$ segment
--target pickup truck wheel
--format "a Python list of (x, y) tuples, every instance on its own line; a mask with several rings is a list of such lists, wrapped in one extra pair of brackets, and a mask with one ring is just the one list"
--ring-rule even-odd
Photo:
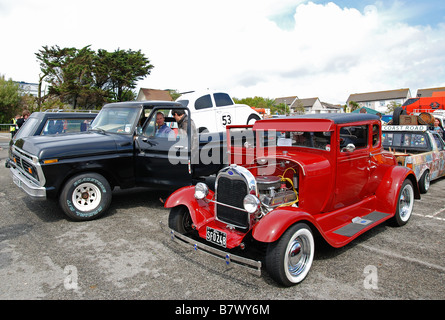
[(414, 190), (413, 185), (411, 181), (407, 179), (402, 185), (398, 198), (397, 202), (397, 206), (395, 215), (393, 219), (393, 224), (396, 226), (402, 226), (406, 224), (410, 218), (413, 210), (414, 202)]
[(429, 170), (426, 170), (421, 177), (419, 181), (419, 188), (421, 193), (427, 193), (428, 189), (429, 190), (431, 178), (429, 172)]
[(310, 269), (313, 261), (315, 245), (313, 236), (310, 227), (303, 223), (298, 223), (286, 231), (279, 240), (269, 245), (266, 255), (266, 268), (270, 276), (279, 283), (285, 286), (291, 286), (299, 283), (304, 280)]
[(172, 208), (169, 215), (169, 227), (175, 231), (179, 232), (181, 234), (185, 234), (191, 231), (192, 231), (192, 221), (188, 208), (185, 206), (178, 206)]
[(75, 176), (67, 181), (60, 195), (59, 200), (60, 205), (65, 213), (72, 219), (76, 221), (86, 221), (95, 219), (101, 216), (106, 210), (110, 204), (112, 198), (110, 185), (104, 177), (95, 173), (88, 173)]

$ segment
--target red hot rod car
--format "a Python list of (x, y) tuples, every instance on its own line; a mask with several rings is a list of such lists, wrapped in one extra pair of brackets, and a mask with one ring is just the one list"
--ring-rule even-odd
[[(254, 268), (261, 274), (262, 263), (272, 279), (285, 286), (290, 286), (301, 282), (309, 272), (313, 261), (316, 235), (320, 235), (327, 243), (334, 247), (344, 246), (366, 231), (390, 219), (398, 226), (406, 224), (411, 216), (415, 199), (421, 198), (414, 173), (406, 167), (398, 166), (393, 155), (383, 150), (381, 139), (381, 123), (378, 117), (370, 114), (320, 114), (288, 118), (261, 120), (250, 126), (232, 126), (227, 128), (227, 140), (230, 164), (216, 175), (214, 192), (204, 183), (179, 189), (166, 200), (165, 207), (170, 208), (169, 225), (173, 239), (179, 239), (205, 251), (220, 256), (230, 262)], [(264, 248), (256, 259), (247, 258), (238, 253), (248, 245)]]

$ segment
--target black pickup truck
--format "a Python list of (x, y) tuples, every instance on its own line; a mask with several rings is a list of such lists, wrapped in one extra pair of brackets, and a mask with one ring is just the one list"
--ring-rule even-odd
[[(178, 124), (172, 116), (172, 110), (183, 110), (189, 120), (191, 115), (189, 109), (176, 102), (158, 101), (110, 103), (103, 107), (91, 125), (89, 131), (59, 136), (34, 136), (16, 140), (11, 148), (10, 170), (14, 183), (34, 199), (56, 198), (63, 210), (72, 220), (81, 221), (96, 219), (106, 211), (112, 199), (112, 191), (117, 185), (122, 189), (136, 187), (153, 187), (157, 189), (175, 190), (180, 187), (193, 184), (202, 177), (214, 174), (226, 163), (226, 152), (225, 133), (196, 133), (190, 121), (186, 121), (188, 130), (178, 129)], [(155, 117), (162, 113), (169, 134), (159, 135)], [(199, 150), (194, 146), (199, 145)]]

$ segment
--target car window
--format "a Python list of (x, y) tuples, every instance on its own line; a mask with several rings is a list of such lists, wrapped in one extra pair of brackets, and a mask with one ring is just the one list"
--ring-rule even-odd
[(147, 137), (152, 137), (170, 139), (174, 139), (178, 133), (178, 126), (176, 121), (171, 115), (171, 109), (158, 109), (153, 112), (148, 120), (144, 120), (145, 126), (144, 124), (142, 134)]
[(343, 151), (345, 147), (349, 144), (353, 144), (355, 147), (355, 149), (359, 149), (367, 147), (368, 143), (368, 125), (361, 125), (359, 126), (352, 126), (342, 127), (340, 130), (340, 149)]
[(41, 120), (37, 118), (36, 118), (31, 117), (26, 120), (22, 126), (15, 135), (14, 138), (15, 140), (21, 138), (29, 136), (34, 134), (34, 132), (35, 128)]
[(434, 133), (433, 132), (433, 136), (435, 140), (438, 150), (440, 151), (444, 150), (444, 143), (443, 141), (438, 134)]
[(418, 149), (428, 150), (429, 148), (428, 141), (424, 133), (406, 132), (386, 132), (382, 134), (382, 140), (384, 148), (405, 149), (413, 149), (420, 150)]
[(75, 133), (80, 132), (87, 131), (93, 119), (51, 119), (46, 122), (42, 131), (40, 134), (43, 135), (55, 134), (68, 133)]
[(143, 128), (143, 127), (149, 116), (152, 110), (151, 108), (145, 108), (141, 114), (139, 119), (137, 125), (136, 129), (138, 134), (142, 134)]
[(198, 110), (209, 108), (213, 107), (212, 106), (211, 96), (208, 94), (209, 95), (205, 95), (199, 98), (195, 101), (195, 109)]
[(378, 146), (378, 145), (380, 141), (380, 134), (379, 125), (375, 125), (377, 124), (373, 125), (372, 136), (372, 146), (374, 147)]
[[(237, 147), (252, 148), (256, 147), (256, 136), (254, 132), (252, 127), (246, 128), (238, 128), (234, 127), (236, 128), (231, 128), (229, 129), (230, 145), (234, 147)], [(262, 136), (263, 141), (264, 139), (264, 131), (261, 136)], [(264, 146), (264, 141), (263, 143)]]
[(140, 109), (136, 108), (115, 107), (111, 108), (103, 108), (93, 122), (91, 126), (91, 130), (100, 130), (113, 133), (117, 133), (128, 134), (133, 133), (134, 127), (136, 125), (136, 119), (139, 115)]
[(331, 132), (306, 132), (284, 131), (276, 131), (270, 130), (268, 131), (260, 132), (260, 147), (301, 147), (317, 149), (323, 150), (330, 151), (330, 146)]
[(233, 105), (233, 103), (229, 95), (225, 93), (215, 93), (214, 96), (216, 107), (226, 106)]

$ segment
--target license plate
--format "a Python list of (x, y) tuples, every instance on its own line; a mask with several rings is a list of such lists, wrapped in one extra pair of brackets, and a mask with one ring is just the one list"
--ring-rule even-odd
[(223, 247), (225, 248), (226, 247), (226, 243), (227, 237), (226, 233), (222, 232), (218, 230), (212, 229), (214, 228), (207, 227), (206, 232), (206, 240), (213, 243)]

